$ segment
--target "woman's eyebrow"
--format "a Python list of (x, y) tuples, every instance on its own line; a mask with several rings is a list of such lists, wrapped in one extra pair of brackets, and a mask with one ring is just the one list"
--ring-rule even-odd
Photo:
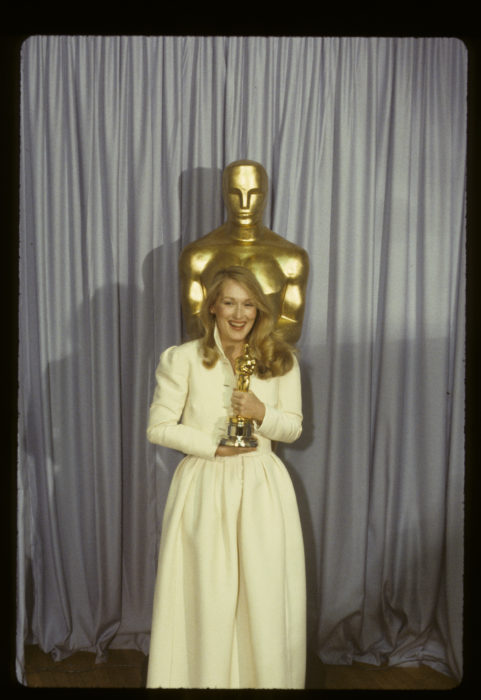
[[(227, 296), (223, 296), (222, 299), (224, 301), (228, 300), (232, 300), (235, 301), (236, 299), (235, 297)], [(252, 300), (250, 297), (242, 300), (240, 301), (245, 302), (252, 302)]]

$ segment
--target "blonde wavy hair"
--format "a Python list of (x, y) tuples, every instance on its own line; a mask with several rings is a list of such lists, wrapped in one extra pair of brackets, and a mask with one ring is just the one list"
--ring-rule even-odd
[(255, 276), (248, 268), (240, 266), (232, 266), (219, 270), (215, 275), (203, 301), (199, 316), (203, 332), (200, 340), (203, 357), (203, 365), (208, 368), (214, 367), (220, 355), (215, 342), (214, 335), (216, 320), (210, 309), (216, 302), (222, 290), (223, 283), (228, 279), (233, 280), (243, 286), (248, 292), (257, 309), (257, 316), (249, 335), (245, 341), (249, 343), (251, 355), (256, 359), (255, 374), (261, 379), (283, 375), (292, 368), (295, 348), (286, 342), (275, 328), (275, 317), (268, 299)]

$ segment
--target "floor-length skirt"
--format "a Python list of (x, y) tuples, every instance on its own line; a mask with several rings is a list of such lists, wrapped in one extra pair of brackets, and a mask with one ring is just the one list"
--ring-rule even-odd
[(303, 688), (305, 679), (306, 625), (305, 563), (302, 535), (296, 499), (290, 476), (280, 459), (271, 452), (265, 453), (252, 452), (244, 455), (207, 460), (189, 456), (183, 459), (175, 471), (165, 508), (154, 600), (147, 687), (182, 688)]

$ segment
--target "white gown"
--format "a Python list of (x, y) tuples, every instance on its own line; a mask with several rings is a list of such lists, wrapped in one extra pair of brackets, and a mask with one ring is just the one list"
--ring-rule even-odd
[(187, 455), (175, 470), (165, 507), (155, 590), (147, 683), (147, 688), (304, 688), (305, 675), (306, 637), (305, 567), (303, 541), (295, 493), (287, 469), (271, 449), (271, 440), (292, 442), (300, 435), (302, 420), (299, 363), (283, 376), (264, 380), (252, 375), (250, 388), (266, 405), (266, 415), (256, 434), (259, 445), (255, 452), (224, 458), (213, 456), (221, 438), (225, 434), (235, 377), (216, 334), (216, 341), (222, 356), (212, 370), (202, 366), (198, 340), (169, 348), (161, 356), (156, 374), (157, 380), (147, 433), (150, 441), (179, 450)]

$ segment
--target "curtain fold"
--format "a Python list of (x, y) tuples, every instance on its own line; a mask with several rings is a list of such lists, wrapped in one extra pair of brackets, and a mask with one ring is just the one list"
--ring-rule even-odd
[(265, 223), (279, 234), (307, 249), (311, 262), (303, 334), (300, 342), (305, 420), (303, 435), (295, 445), (281, 448), (297, 492), (307, 555), (309, 645), (325, 663), (426, 663), (459, 679), (462, 675), (462, 581), (464, 428), (464, 201), (466, 142), (466, 49), (456, 38), (88, 37), (43, 36), (29, 38), (22, 47), (20, 229), (18, 516), (18, 678), (24, 681), (23, 644), (31, 641), (60, 659), (80, 649), (94, 651), (100, 660), (111, 646), (148, 650), (155, 569), (163, 506), (178, 454), (146, 442), (145, 429), (159, 352), (183, 339), (177, 272), (179, 250), (224, 221), (221, 181), (222, 168), (237, 157), (259, 160), (269, 172), (270, 190)]

